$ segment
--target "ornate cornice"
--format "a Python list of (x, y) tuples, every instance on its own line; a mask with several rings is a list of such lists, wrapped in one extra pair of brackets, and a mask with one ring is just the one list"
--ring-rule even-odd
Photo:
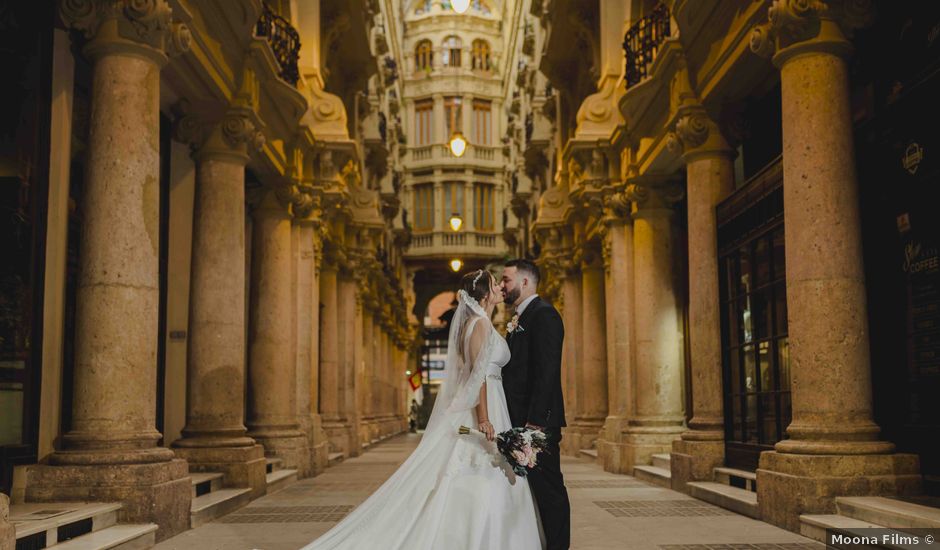
[(89, 40), (84, 49), (87, 56), (94, 58), (114, 52), (132, 53), (148, 58), (161, 65), (166, 63), (168, 55), (175, 55), (188, 51), (192, 41), (191, 31), (185, 24), (173, 21), (171, 8), (165, 0), (59, 0), (59, 12), (66, 25), (82, 32)]

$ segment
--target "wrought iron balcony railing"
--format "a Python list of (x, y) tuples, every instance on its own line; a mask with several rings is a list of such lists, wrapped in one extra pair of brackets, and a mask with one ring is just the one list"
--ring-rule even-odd
[(299, 79), (298, 61), (301, 44), (299, 34), (286, 19), (275, 13), (270, 7), (267, 2), (263, 2), (263, 10), (255, 29), (256, 36), (267, 38), (276, 58), (280, 68), (279, 75), (284, 81), (296, 86)]
[(641, 18), (627, 31), (623, 45), (626, 59), (626, 84), (627, 88), (635, 85), (648, 76), (649, 69), (664, 39), (670, 35), (670, 14), (667, 7), (660, 1), (648, 15)]

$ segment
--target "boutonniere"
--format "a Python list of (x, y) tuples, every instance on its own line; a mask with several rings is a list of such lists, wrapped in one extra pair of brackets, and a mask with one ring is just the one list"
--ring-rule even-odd
[(524, 331), (524, 328), (519, 325), (519, 315), (515, 314), (507, 324), (506, 327), (507, 332), (507, 336), (516, 333)]

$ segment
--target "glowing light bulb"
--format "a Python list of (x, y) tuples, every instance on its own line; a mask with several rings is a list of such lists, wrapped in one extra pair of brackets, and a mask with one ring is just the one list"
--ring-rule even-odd
[(470, 5), (470, 0), (451, 0), (452, 7), (456, 13), (461, 14), (465, 13), (469, 9)]
[(458, 232), (462, 224), (462, 218), (456, 213), (452, 215), (449, 221), (450, 226), (454, 232)]
[(450, 141), (449, 146), (452, 153), (458, 158), (462, 156), (465, 152), (468, 144), (465, 138), (458, 132), (453, 135)]
[(453, 272), (459, 272), (463, 264), (463, 262), (459, 259), (455, 259), (451, 260), (449, 264)]

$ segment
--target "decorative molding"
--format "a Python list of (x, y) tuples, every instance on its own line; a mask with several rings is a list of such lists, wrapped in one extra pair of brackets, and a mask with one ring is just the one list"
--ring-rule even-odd
[(191, 30), (185, 24), (173, 21), (171, 8), (165, 0), (59, 0), (59, 12), (66, 25), (82, 32), (90, 41), (85, 48), (86, 54), (92, 57), (127, 48), (137, 53), (141, 53), (162, 65), (166, 60), (166, 55), (176, 55), (188, 51), (192, 42)]
[(768, 22), (757, 26), (751, 32), (750, 47), (753, 52), (764, 57), (773, 57), (774, 63), (779, 67), (789, 58), (808, 49), (844, 56), (848, 55), (853, 50), (849, 39), (855, 31), (870, 24), (874, 14), (873, 4), (871, 0), (775, 0), (768, 10)]

